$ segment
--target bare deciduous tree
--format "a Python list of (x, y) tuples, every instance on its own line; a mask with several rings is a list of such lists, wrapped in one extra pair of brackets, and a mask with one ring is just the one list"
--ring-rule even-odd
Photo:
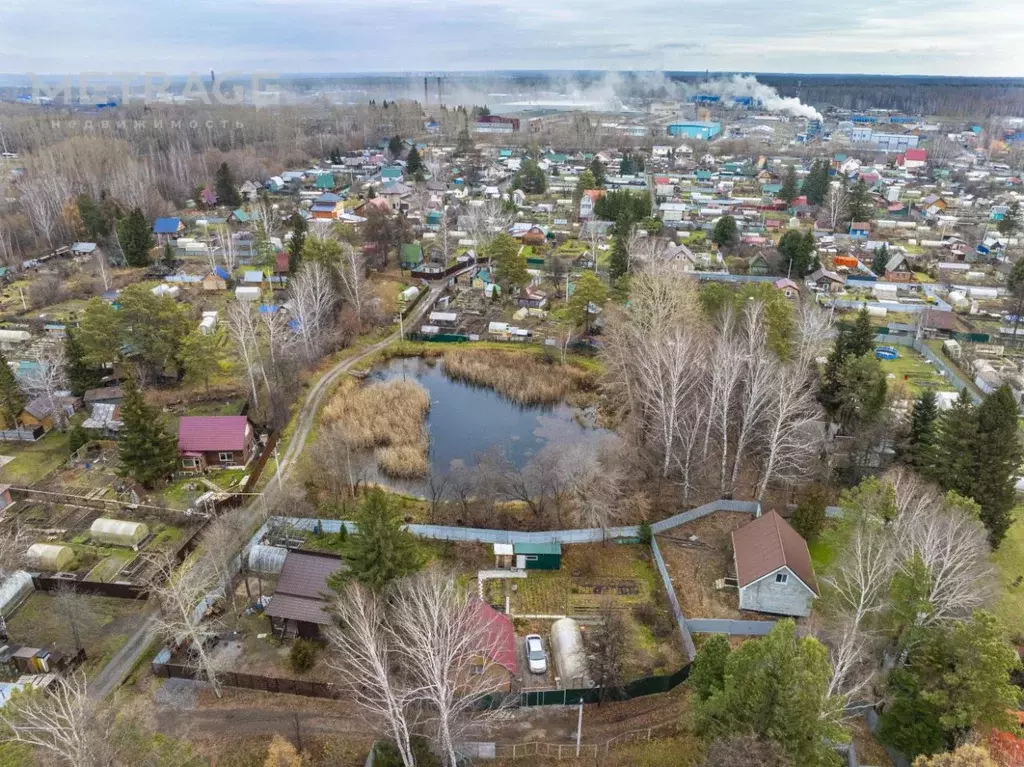
[(314, 262), (303, 264), (298, 273), (291, 281), (290, 288), (293, 315), (298, 323), (298, 334), (303, 344), (307, 361), (317, 360), (330, 325), (334, 308), (337, 298), (328, 272), (322, 264)]
[(41, 750), (60, 763), (75, 767), (106, 767), (111, 763), (107, 739), (109, 719), (103, 715), (101, 703), (88, 697), (85, 674), (77, 673), (72, 675), (58, 678), (47, 692), (36, 690), (20, 696), (0, 709), (0, 724), (11, 742), (23, 743)]
[(392, 627), (385, 615), (385, 606), (380, 597), (357, 583), (350, 583), (331, 605), (338, 622), (327, 630), (327, 637), (333, 651), (327, 663), (338, 675), (355, 702), (375, 727), (379, 727), (394, 743), (406, 767), (414, 765), (411, 743), (413, 716), (411, 708), (416, 691), (402, 681), (397, 668)]
[(68, 385), (66, 370), (66, 354), (64, 345), (60, 343), (38, 348), (33, 354), (36, 365), (24, 376), (24, 385), (27, 392), (32, 398), (40, 398), (49, 411), (56, 427), (61, 430), (65, 429), (68, 423), (68, 416), (56, 393), (66, 390)]
[(832, 183), (827, 194), (823, 208), (827, 224), (832, 231), (838, 230), (845, 219), (849, 208), (849, 194), (845, 186), (840, 183)]
[(191, 565), (178, 568), (172, 554), (154, 557), (152, 564), (152, 575), (149, 587), (151, 598), (159, 608), (154, 625), (157, 634), (172, 645), (184, 649), (218, 697), (222, 694), (218, 671), (207, 645), (217, 637), (218, 627), (216, 620), (206, 618), (207, 600), (215, 594), (219, 585), (218, 574), (206, 558), (201, 558)]
[(250, 302), (236, 301), (229, 305), (225, 313), (225, 326), (234, 344), (238, 359), (242, 364), (250, 383), (253, 408), (259, 408), (259, 389), (256, 376), (263, 374), (255, 309)]
[(494, 239), (500, 233), (508, 230), (515, 219), (512, 215), (503, 211), (501, 205), (494, 201), (488, 201), (480, 205), (470, 205), (465, 216), (466, 220), (467, 231), (475, 241), (476, 252), (481, 255), (485, 255)]
[(341, 243), (341, 255), (338, 270), (342, 292), (342, 299), (352, 307), (358, 319), (362, 321), (364, 317), (364, 306), (370, 298), (370, 289), (366, 280), (366, 262), (361, 252), (348, 243)]

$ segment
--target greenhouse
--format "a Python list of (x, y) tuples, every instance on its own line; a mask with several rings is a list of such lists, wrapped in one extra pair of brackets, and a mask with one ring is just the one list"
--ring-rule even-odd
[(284, 548), (259, 544), (254, 544), (250, 549), (248, 554), (249, 570), (255, 573), (264, 574), (277, 574), (281, 572), (287, 552)]
[(561, 618), (553, 623), (551, 630), (551, 645), (557, 674), (562, 686), (579, 688), (593, 686), (587, 678), (586, 659), (581, 630), (578, 623), (570, 618)]
[(39, 543), (34, 543), (26, 553), (26, 561), (29, 567), (46, 571), (60, 571), (66, 569), (74, 560), (74, 552), (70, 547), (62, 545)]
[(106, 518), (98, 518), (92, 524), (90, 530), (90, 537), (92, 541), (105, 544), (136, 548), (149, 534), (148, 528), (144, 523)]
[(35, 590), (31, 575), (24, 571), (16, 571), (0, 584), (0, 616), (9, 617), (25, 598)]

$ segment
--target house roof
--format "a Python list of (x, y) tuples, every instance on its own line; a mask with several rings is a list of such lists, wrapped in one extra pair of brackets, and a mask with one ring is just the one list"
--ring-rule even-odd
[(905, 153), (905, 159), (912, 161), (927, 161), (927, 150), (923, 149), (907, 149)]
[(853, 222), (850, 226), (850, 230), (859, 230), (870, 231), (870, 224), (866, 222)]
[(896, 271), (902, 267), (904, 271), (910, 271), (910, 267), (905, 255), (901, 253), (897, 253), (892, 256), (885, 265), (885, 271)]
[(506, 668), (511, 674), (515, 674), (517, 669), (515, 632), (511, 622), (507, 617), (480, 600), (473, 600), (469, 605), (483, 641), (482, 652), (491, 661)]
[(731, 534), (732, 538), (739, 588), (745, 587), (786, 566), (815, 594), (819, 592), (807, 545), (804, 539), (774, 511), (770, 511)]
[(55, 399), (46, 395), (42, 395), (33, 399), (25, 405), (24, 411), (37, 419), (41, 420), (53, 413), (59, 406)]
[(214, 268), (213, 273), (217, 276), (226, 281), (230, 280), (230, 274), (224, 267), (218, 266)]
[(201, 452), (216, 451), (237, 451), (244, 450), (247, 430), (249, 426), (247, 416), (184, 416), (179, 420), (178, 448), (180, 452), (193, 451)]
[(515, 542), (513, 551), (517, 554), (544, 555), (561, 555), (561, 544), (557, 542), (536, 543), (530, 542)]
[(341, 569), (342, 565), (340, 558), (289, 551), (283, 564), (276, 590), (265, 610), (265, 614), (269, 616), (323, 625), (331, 621), (325, 609), (330, 591), (327, 581), (329, 577)]
[(118, 386), (110, 386), (91, 389), (84, 392), (83, 401), (87, 404), (100, 400), (123, 399), (124, 395), (123, 387)]
[(181, 225), (180, 219), (175, 217), (169, 217), (165, 218), (158, 218), (154, 221), (153, 232), (157, 234), (173, 234), (177, 233)]

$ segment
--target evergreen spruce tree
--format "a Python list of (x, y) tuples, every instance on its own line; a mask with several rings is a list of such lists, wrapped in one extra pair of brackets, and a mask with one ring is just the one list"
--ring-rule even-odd
[(17, 419), (24, 407), (26, 400), (19, 387), (5, 356), (0, 351), (0, 418), (5, 428), (12, 429), (17, 427)]
[(606, 180), (606, 172), (603, 163), (595, 156), (588, 167), (594, 179), (594, 186), (589, 188), (604, 188)]
[(880, 277), (884, 275), (885, 269), (889, 259), (889, 253), (887, 244), (883, 243), (881, 247), (877, 248), (874, 252), (872, 264), (872, 270), (876, 275)]
[(788, 204), (792, 202), (798, 195), (798, 189), (796, 173), (794, 166), (789, 166), (783, 180), (782, 185), (777, 197)]
[(845, 339), (845, 343), (850, 354), (858, 357), (873, 351), (874, 345), (875, 333), (866, 307), (862, 307), (858, 313), (855, 321)]
[(215, 184), (215, 191), (218, 203), (233, 207), (239, 205), (241, 201), (239, 193), (227, 162), (223, 162), (216, 171)]
[(616, 230), (615, 239), (609, 263), (609, 274), (612, 280), (616, 280), (626, 274), (629, 268), (629, 257), (627, 243), (632, 227), (628, 218), (624, 216), (616, 223)]
[(937, 400), (934, 390), (925, 390), (915, 401), (911, 416), (910, 431), (907, 440), (905, 459), (920, 475), (927, 477), (934, 476), (935, 444), (938, 426), (938, 415)]
[(932, 478), (940, 483), (945, 490), (953, 490), (966, 497), (974, 497), (977, 443), (979, 435), (976, 409), (968, 392), (964, 388), (951, 408), (943, 413), (939, 419), (939, 427), (934, 449), (935, 472)]
[(406, 162), (406, 176), (417, 179), (422, 176), (424, 169), (424, 164), (417, 148), (414, 144), (407, 155)]
[(863, 179), (860, 179), (854, 186), (850, 193), (849, 208), (848, 213), (851, 220), (855, 222), (863, 222), (868, 220), (872, 215), (873, 206), (869, 194), (869, 190)]
[(99, 240), (108, 236), (110, 232), (109, 223), (101, 208), (89, 194), (81, 194), (76, 199), (77, 208), (86, 234), (94, 240)]
[(393, 158), (398, 158), (402, 152), (403, 144), (401, 137), (397, 135), (392, 136), (388, 144), (388, 149)]
[(978, 436), (976, 443), (976, 457), (974, 491), (971, 495), (981, 508), (981, 519), (988, 531), (991, 545), (996, 548), (1000, 545), (1012, 521), (1011, 514), (1015, 499), (1015, 476), (1022, 460), (1021, 446), (1018, 434), (1018, 410), (1011, 389), (1004, 385), (986, 397), (976, 409)]
[(175, 435), (167, 429), (157, 409), (147, 405), (142, 394), (133, 378), (129, 378), (124, 385), (124, 399), (121, 406), (123, 426), (119, 433), (118, 450), (122, 474), (148, 487), (172, 474), (177, 464), (177, 441)]
[(70, 390), (76, 396), (83, 396), (85, 391), (100, 386), (103, 375), (102, 371), (85, 364), (83, 357), (84, 352), (77, 337), (77, 331), (68, 326), (65, 338), (66, 371)]
[(306, 240), (308, 228), (308, 224), (303, 216), (298, 211), (289, 218), (288, 222), (291, 228), (292, 235), (288, 243), (289, 261), (289, 271), (294, 274), (298, 269), (301, 263), (303, 248)]
[(823, 203), (828, 190), (829, 183), (828, 170), (828, 163), (822, 159), (814, 163), (810, 173), (805, 181), (803, 190), (807, 198), (809, 204), (816, 205), (820, 205)]
[(134, 267), (144, 267), (149, 265), (149, 254), (154, 244), (150, 226), (145, 216), (140, 208), (134, 208), (127, 217), (117, 222), (117, 231), (119, 242), (128, 265)]
[(363, 500), (354, 516), (358, 530), (346, 538), (342, 545), (342, 550), (348, 569), (338, 572), (327, 581), (331, 589), (340, 590), (348, 581), (353, 580), (375, 590), (381, 590), (393, 581), (416, 572), (425, 565), (425, 559), (414, 537), (404, 526), (400, 509), (394, 499), (378, 488), (370, 491)]

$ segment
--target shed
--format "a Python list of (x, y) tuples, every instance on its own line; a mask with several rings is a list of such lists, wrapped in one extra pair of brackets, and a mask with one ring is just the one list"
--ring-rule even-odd
[(739, 591), (739, 609), (801, 617), (810, 615), (812, 601), (819, 594), (813, 567), (805, 540), (773, 510), (732, 533), (734, 560)]
[(100, 517), (95, 520), (90, 528), (90, 538), (100, 543), (130, 547), (134, 548), (149, 536), (149, 529), (144, 523)]
[(31, 545), (26, 553), (26, 562), (29, 567), (47, 571), (60, 571), (66, 569), (74, 560), (74, 552), (69, 546), (41, 543), (36, 543)]
[(559, 684), (563, 687), (573, 687), (578, 688), (592, 686), (587, 677), (586, 656), (579, 624), (571, 618), (561, 618), (552, 624), (550, 638), (554, 662)]
[(561, 544), (556, 542), (537, 543), (529, 542), (517, 542), (512, 545), (516, 559), (516, 565), (517, 569), (554, 570), (561, 569)]
[(237, 300), (246, 300), (244, 301), (258, 300), (261, 294), (260, 288), (254, 287), (248, 287), (240, 286), (235, 289), (235, 295)]
[(320, 634), (320, 627), (330, 625), (331, 619), (327, 611), (330, 589), (327, 583), (329, 577), (341, 569), (342, 565), (340, 558), (303, 552), (289, 551), (285, 558), (275, 592), (267, 606), (264, 614), (269, 617), (275, 633), (282, 638), (298, 636), (305, 638), (317, 638)]
[(513, 567), (515, 562), (514, 547), (512, 544), (504, 543), (493, 543), (493, 551), (495, 558), (495, 566), (499, 569), (509, 569)]

